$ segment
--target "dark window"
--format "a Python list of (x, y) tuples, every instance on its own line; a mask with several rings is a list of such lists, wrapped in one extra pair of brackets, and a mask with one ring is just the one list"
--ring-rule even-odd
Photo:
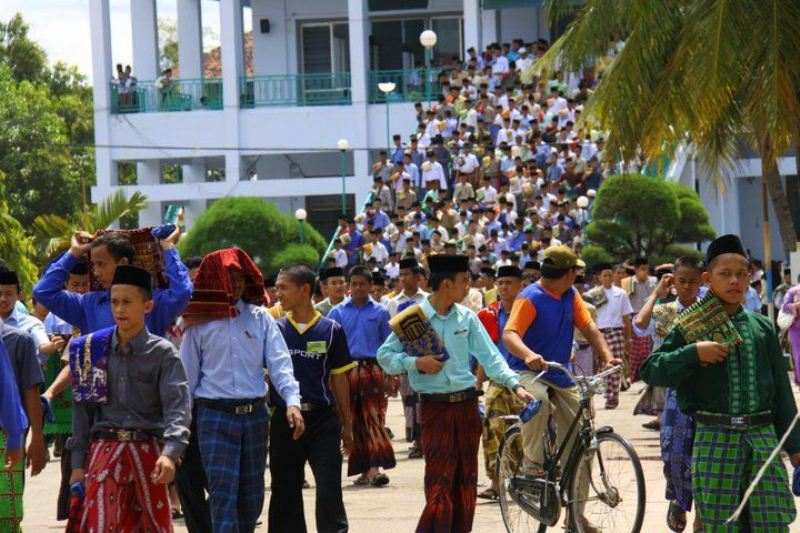
[(428, 6), (428, 0), (368, 0), (368, 7), (370, 11), (408, 10), (411, 9), (426, 9)]

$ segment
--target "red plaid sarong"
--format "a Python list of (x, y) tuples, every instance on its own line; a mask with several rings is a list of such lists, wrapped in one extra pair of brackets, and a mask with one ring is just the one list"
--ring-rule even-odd
[(374, 360), (360, 360), (357, 366), (350, 371), (349, 380), (351, 395), (351, 408), (353, 424), (353, 449), (348, 458), (348, 476), (362, 474), (375, 467), (393, 468), (396, 464), (391, 441), (385, 428), (386, 398), (385, 378), (383, 370)]
[(477, 492), (478, 462), (478, 451), (482, 427), (477, 401), (474, 399), (456, 403), (423, 401), (421, 407), (422, 436), (421, 445), (425, 459), (425, 488), (426, 504), (417, 526), (416, 532), (455, 533), (464, 533), (472, 530)]
[[(613, 357), (625, 361), (625, 347), (624, 330), (621, 328), (610, 328), (601, 330), (607, 343)], [(612, 409), (617, 407), (619, 402), (619, 395), (622, 378), (620, 372), (615, 372), (606, 378), (606, 408)]]
[[(103, 440), (93, 440), (90, 449), (90, 460), (86, 477), (86, 494), (84, 498), (79, 531), (110, 531), (152, 533), (172, 532), (171, 513), (167, 489), (167, 485), (153, 484), (149, 479), (160, 453), (160, 448), (155, 440), (148, 442), (122, 442)], [(74, 524), (68, 524), (68, 531), (72, 531)]]
[(632, 337), (630, 360), (630, 366), (629, 370), (631, 383), (635, 382), (639, 380), (639, 371), (643, 363), (649, 355), (652, 348), (652, 339), (649, 335), (641, 337), (635, 334)]

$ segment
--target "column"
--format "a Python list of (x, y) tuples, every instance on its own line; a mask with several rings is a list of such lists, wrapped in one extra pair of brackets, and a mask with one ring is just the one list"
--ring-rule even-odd
[(202, 66), (202, 21), (200, 0), (178, 0), (177, 7), (177, 30), (180, 79), (199, 79), (203, 77)]
[(482, 10), (481, 15), (482, 40), (483, 46), (499, 41), (498, 20), (499, 18), (497, 10)]
[[(205, 183), (206, 175), (206, 166), (205, 159), (201, 158), (194, 158), (189, 165), (183, 165), (183, 175), (185, 184), (196, 184)], [(206, 207), (206, 199), (200, 200), (189, 200), (184, 202), (184, 222), (187, 230), (191, 228), (195, 221), (204, 211)]]
[(147, 227), (159, 225), (162, 223), (161, 202), (155, 201), (149, 201), (143, 210), (139, 212), (138, 219), (138, 223), (139, 227)]
[(233, 186), (241, 180), (241, 154), (237, 151), (228, 151), (225, 156), (225, 174), (226, 182)]
[[(109, 0), (90, 0), (90, 25), (92, 52), (93, 92), (95, 142), (99, 145), (109, 145), (111, 140), (110, 133), (110, 112), (111, 96), (110, 83), (115, 75), (112, 63), (111, 46), (110, 15)], [(116, 163), (112, 161), (110, 149), (97, 147), (95, 153), (97, 184), (98, 189), (107, 191), (109, 187), (117, 184), (117, 170)], [(106, 191), (99, 195), (106, 196)], [(100, 198), (93, 198), (94, 202)]]
[[(464, 45), (466, 50), (473, 47), (478, 51), (482, 50), (481, 41), (481, 19), (480, 0), (463, 0)], [(467, 55), (465, 52), (464, 56), (466, 59)]]
[(244, 74), (242, 7), (241, 0), (220, 0), (221, 20), (221, 51), (222, 63), (224, 107), (239, 110), (240, 88), (240, 81)]
[(368, 82), (368, 36), (369, 24), (365, 0), (348, 0), (349, 48), (350, 55), (353, 126), (347, 133), (347, 137), (354, 150), (354, 177), (346, 180), (346, 190), (348, 194), (355, 193), (356, 197), (355, 211), (360, 212), (371, 185), (371, 176), (369, 172), (369, 155), (368, 151), (369, 125), (367, 112)]
[(134, 0), (130, 2), (131, 12), (133, 55), (133, 74), (141, 81), (153, 81), (159, 76), (159, 59), (157, 25), (156, 0)]

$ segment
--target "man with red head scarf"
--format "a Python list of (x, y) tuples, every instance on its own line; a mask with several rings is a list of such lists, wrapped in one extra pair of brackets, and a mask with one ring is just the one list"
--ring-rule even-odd
[(213, 252), (204, 258), (197, 275), (192, 299), (183, 316), (187, 323), (181, 352), (195, 409), (197, 435), (202, 464), (207, 478), (213, 531), (252, 532), (263, 507), (264, 497), (264, 475), (266, 464), (268, 418), (266, 406), (267, 385), (264, 379), (264, 369), (268, 369), (272, 386), (287, 406), (286, 418), (296, 440), (300, 437), (304, 429), (300, 406), (299, 384), (294, 377), (291, 357), (278, 327), (264, 307), (264, 282), (260, 272), (250, 257), (237, 247)]

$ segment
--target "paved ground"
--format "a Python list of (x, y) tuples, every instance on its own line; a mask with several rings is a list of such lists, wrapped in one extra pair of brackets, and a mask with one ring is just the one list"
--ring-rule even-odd
[[(390, 485), (382, 489), (356, 488), (347, 479), (344, 489), (344, 497), (352, 532), (357, 533), (379, 531), (383, 533), (412, 532), (424, 503), (422, 483), (424, 464), (422, 460), (408, 460), (406, 451), (409, 444), (395, 438), (395, 448), (398, 460), (397, 468), (388, 472), (391, 479)], [(611, 425), (634, 445), (642, 461), (646, 480), (647, 502), (644, 531), (651, 533), (668, 531), (664, 521), (666, 503), (664, 497), (664, 483), (659, 456), (658, 434), (640, 427), (648, 418), (631, 416), (632, 408), (643, 385), (637, 384), (622, 395), (620, 407), (614, 411), (599, 410), (598, 423)], [(35, 533), (58, 530), (63, 530), (63, 524), (55, 521), (55, 502), (59, 473), (57, 463), (53, 462), (37, 477), (29, 480), (25, 496), (26, 517), (23, 531)], [(498, 504), (478, 503), (473, 530), (478, 533), (504, 531)], [(397, 436), (404, 434), (401, 404), (397, 400), (390, 400), (388, 423)], [(313, 517), (314, 489), (304, 491), (307, 518)], [(180, 520), (176, 524), (177, 533), (187, 531)], [(482, 459), (480, 483), (486, 483)], [(800, 532), (800, 523), (796, 522), (791, 530)], [(308, 525), (310, 531), (314, 531), (313, 518)], [(257, 531), (266, 531), (266, 526), (260, 526)], [(314, 482), (309, 471), (308, 480)]]

